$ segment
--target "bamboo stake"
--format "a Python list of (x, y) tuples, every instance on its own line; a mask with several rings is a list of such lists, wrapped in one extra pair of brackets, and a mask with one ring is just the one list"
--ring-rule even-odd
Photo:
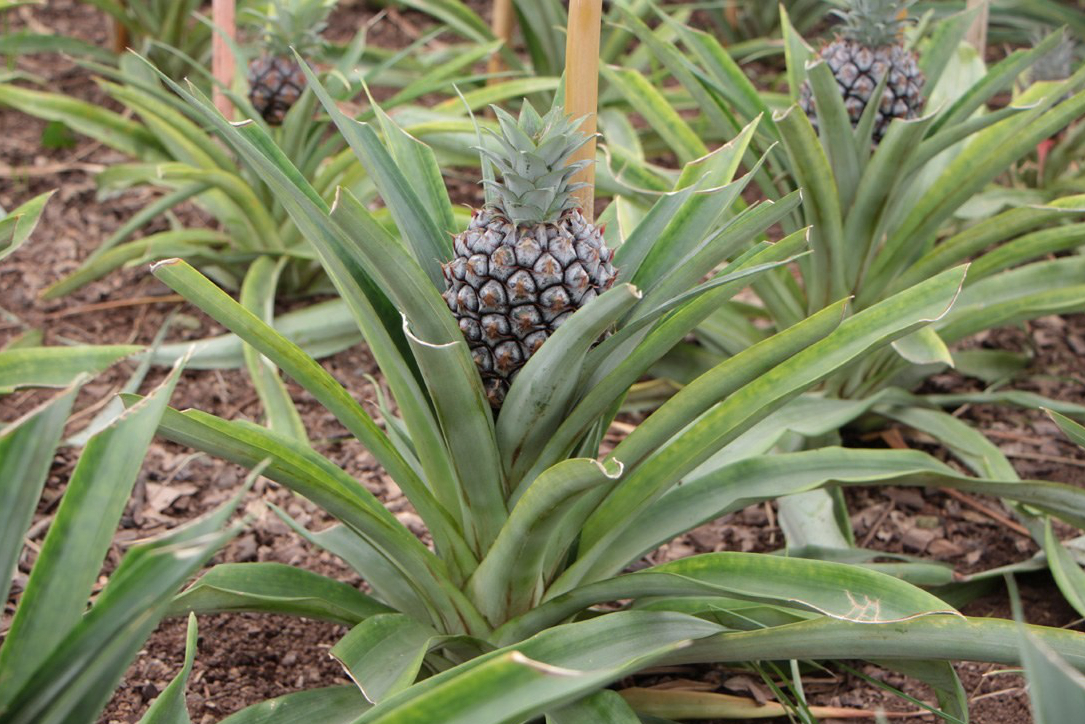
[(113, 52), (119, 54), (126, 51), (130, 44), (130, 38), (127, 26), (114, 18), (113, 25), (113, 31), (112, 36)]
[(965, 38), (967, 42), (975, 47), (980, 54), (981, 59), (985, 56), (987, 41), (987, 34), (989, 19), (989, 11), (990, 5), (989, 0), (968, 0), (967, 5), (968, 10), (978, 7), (980, 8), (974, 20), (967, 33)]
[(232, 105), (220, 87), (231, 87), (235, 71), (235, 59), (227, 39), (234, 40), (236, 36), (235, 7), (235, 0), (213, 0), (212, 12), (214, 24), (218, 30), (213, 34), (212, 57), (212, 73), (217, 82), (213, 95), (215, 107), (229, 120), (233, 117)]
[(570, 159), (570, 163), (582, 160), (589, 160), (594, 162), (572, 178), (573, 182), (581, 182), (589, 185), (574, 192), (588, 221), (594, 220), (594, 196), (596, 145), (595, 136), (597, 127), (599, 60), (602, 6), (602, 0), (570, 0), (565, 73), (566, 81), (565, 112), (575, 118), (586, 117), (579, 130), (592, 135), (591, 139)]
[[(515, 14), (512, 0), (494, 0), (493, 8), (492, 29), (494, 36), (502, 41), (504, 48), (510, 47), (515, 24)], [(488, 72), (492, 75), (500, 73), (508, 69), (501, 53), (503, 49), (500, 49), (491, 56), (488, 66)], [(499, 78), (493, 77), (487, 82), (491, 85), (500, 82)]]
[[(125, 24), (114, 18), (112, 25), (112, 40), (113, 52), (117, 54), (125, 53), (130, 44), (130, 38), (127, 26)], [(126, 4), (124, 0), (120, 0), (118, 4), (123, 11)]]
[(725, 17), (728, 23), (733, 29), (738, 30), (739, 24), (739, 13), (738, 0), (732, 0), (732, 2), (728, 4), (725, 10)]

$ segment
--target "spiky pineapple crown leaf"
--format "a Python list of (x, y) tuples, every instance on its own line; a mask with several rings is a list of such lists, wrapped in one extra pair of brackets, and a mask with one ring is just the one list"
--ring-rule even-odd
[(291, 56), (291, 48), (304, 55), (321, 46), (323, 41), (320, 36), (327, 25), (327, 18), (338, 0), (271, 0), (263, 9), (249, 8), (242, 12), (246, 23), (258, 30), (266, 53), (277, 56), (284, 55)]
[(572, 155), (590, 140), (590, 136), (578, 130), (584, 119), (575, 119), (566, 115), (561, 107), (554, 107), (543, 117), (525, 100), (518, 120), (502, 109), (493, 107), (499, 126), (499, 131), (488, 130), (497, 139), (499, 146), (497, 151), (479, 147), (479, 152), (495, 166), (500, 175), (500, 180), (488, 180), (484, 182), (493, 193), (492, 206), (517, 225), (531, 225), (556, 221), (565, 211), (579, 206), (572, 192), (587, 185), (582, 183), (570, 183), (571, 178), (592, 162), (587, 160), (568, 163)]
[(848, 10), (837, 10), (831, 11), (843, 20), (839, 35), (866, 47), (875, 48), (897, 43), (904, 28), (911, 22), (907, 15), (907, 10), (916, 0), (850, 0)]

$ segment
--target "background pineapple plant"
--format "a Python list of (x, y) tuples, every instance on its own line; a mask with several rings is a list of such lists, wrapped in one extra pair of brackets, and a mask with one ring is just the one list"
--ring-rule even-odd
[[(924, 99), (921, 90), (925, 79), (918, 66), (916, 54), (903, 46), (901, 34), (907, 21), (907, 8), (914, 0), (851, 0), (848, 12), (833, 11), (843, 19), (843, 25), (837, 38), (822, 48), (818, 56), (831, 67), (853, 127), (857, 125), (883, 77), (888, 73), (885, 88), (879, 100), (873, 131), (874, 143), (880, 142), (893, 118), (916, 118), (923, 109)], [(808, 83), (804, 83), (800, 93), (800, 105), (817, 129), (817, 121), (813, 95)]]
[(577, 130), (581, 121), (566, 117), (559, 107), (541, 117), (528, 102), (524, 104), (519, 121), (495, 106), (500, 126), (498, 151), (480, 149), (501, 173), (501, 180), (486, 180), (488, 204), (475, 212), (468, 228), (454, 239), (455, 258), (443, 268), (448, 287), (444, 296), (469, 344), (492, 406), (499, 409), (514, 375), (557, 328), (578, 309), (612, 286), (616, 275), (602, 232), (583, 216), (572, 193), (583, 186), (569, 181), (588, 161), (565, 164), (589, 138)]
[(274, 126), (280, 125), (289, 111), (299, 99), (306, 86), (306, 79), (290, 48), (305, 57), (322, 45), (320, 34), (326, 26), (327, 17), (335, 5), (335, 0), (272, 0), (266, 10), (249, 9), (246, 13), (259, 28), (262, 47), (261, 54), (249, 63), (247, 74), (250, 102), (267, 123)]

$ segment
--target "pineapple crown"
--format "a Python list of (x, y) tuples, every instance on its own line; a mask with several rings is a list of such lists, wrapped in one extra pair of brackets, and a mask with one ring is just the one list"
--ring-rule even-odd
[(258, 28), (265, 52), (274, 55), (289, 55), (291, 46), (303, 55), (323, 44), (320, 35), (327, 26), (327, 18), (338, 0), (270, 0), (263, 9), (247, 8), (243, 12), (247, 24)]
[(566, 115), (561, 107), (555, 107), (541, 117), (526, 100), (518, 120), (500, 108), (492, 107), (499, 124), (499, 132), (489, 131), (499, 142), (499, 151), (478, 147), (478, 151), (495, 166), (501, 176), (500, 180), (488, 180), (484, 182), (495, 197), (489, 205), (501, 212), (515, 225), (530, 225), (555, 221), (567, 210), (579, 206), (572, 192), (587, 185), (582, 183), (570, 183), (570, 178), (592, 162), (587, 160), (566, 164), (570, 157), (590, 140), (590, 136), (578, 130), (584, 119), (574, 119)]
[(916, 0), (849, 0), (849, 9), (831, 11), (844, 21), (840, 32), (843, 37), (856, 42), (865, 47), (876, 48), (897, 43), (904, 27), (911, 22), (907, 15), (907, 10)]

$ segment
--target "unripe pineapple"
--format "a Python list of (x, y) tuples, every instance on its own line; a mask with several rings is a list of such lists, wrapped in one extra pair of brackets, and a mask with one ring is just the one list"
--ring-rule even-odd
[(584, 185), (569, 182), (589, 161), (566, 165), (568, 160), (589, 138), (577, 130), (580, 124), (556, 108), (542, 118), (526, 101), (519, 121), (497, 108), (499, 152), (482, 151), (500, 173), (500, 180), (489, 182), (492, 201), (474, 214), (468, 229), (454, 239), (455, 258), (443, 267), (448, 286), (444, 296), (466, 339), (483, 380), (491, 406), (498, 410), (516, 373), (550, 336), (574, 312), (613, 284), (616, 274), (601, 231), (582, 215), (572, 192)]
[[(824, 46), (819, 54), (832, 70), (853, 126), (858, 124), (882, 77), (889, 72), (888, 82), (880, 99), (873, 129), (873, 141), (879, 144), (893, 118), (916, 118), (922, 110), (925, 101), (921, 93), (924, 77), (918, 67), (915, 53), (906, 49), (901, 42), (901, 32), (907, 20), (906, 9), (915, 0), (850, 0), (850, 11), (836, 13), (845, 21), (835, 41)], [(800, 104), (817, 129), (817, 123), (813, 95), (808, 83), (804, 83), (800, 92)]]
[(280, 125), (290, 109), (299, 99), (307, 84), (306, 78), (291, 49), (295, 49), (300, 55), (306, 55), (321, 45), (320, 34), (326, 26), (326, 20), (337, 0), (272, 0), (265, 11), (249, 9), (245, 12), (259, 28), (262, 47), (260, 56), (250, 62), (248, 68), (249, 99), (256, 111), (271, 125)]

